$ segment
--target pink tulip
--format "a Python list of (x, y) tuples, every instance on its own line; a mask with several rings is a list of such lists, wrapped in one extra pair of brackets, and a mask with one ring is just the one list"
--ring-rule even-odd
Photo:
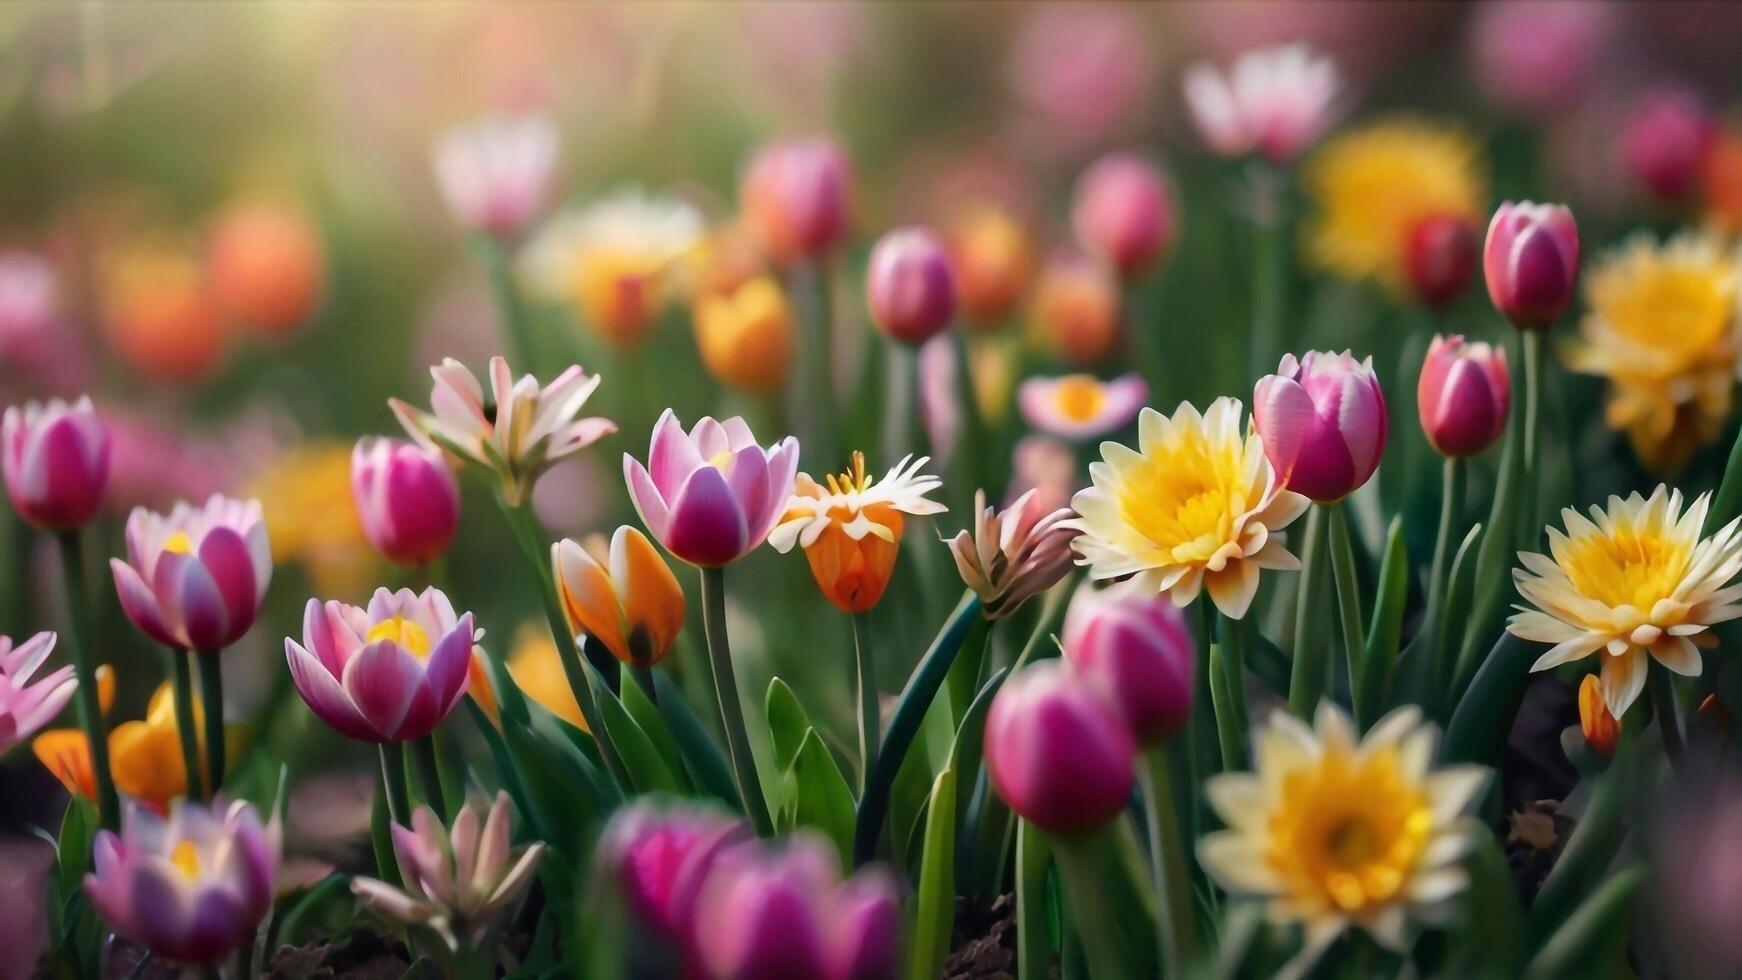
[(836, 248), (846, 236), (851, 215), (851, 173), (848, 158), (836, 142), (826, 136), (773, 142), (758, 150), (747, 167), (739, 188), (739, 205), (748, 231), (767, 255), (777, 263), (814, 260)]
[(110, 564), (122, 609), (139, 629), (158, 642), (181, 649), (214, 653), (235, 642), (252, 627), (271, 580), (272, 560), (260, 503), (214, 495), (199, 510), (179, 501), (167, 516), (136, 507), (126, 522), (127, 560), (111, 559)]
[(1417, 398), (1422, 430), (1436, 450), (1449, 457), (1464, 457), (1479, 453), (1498, 440), (1505, 430), (1510, 401), (1509, 371), (1504, 349), (1480, 342), (1469, 343), (1460, 335), (1434, 337), (1420, 371)]
[(1088, 586), (1078, 589), (1065, 619), (1062, 642), (1065, 659), (1110, 702), (1117, 706), (1140, 746), (1153, 746), (1170, 738), (1185, 726), (1193, 706), (1195, 645), (1183, 613), (1164, 593), (1121, 586), (1098, 590)]
[(1113, 267), (1124, 280), (1136, 278), (1167, 252), (1177, 235), (1175, 209), (1171, 190), (1159, 170), (1134, 154), (1122, 152), (1103, 157), (1082, 174), (1076, 186), (1072, 215), (1073, 228), (1080, 246)]
[(704, 416), (687, 434), (669, 408), (655, 424), (647, 466), (625, 453), (623, 470), (633, 503), (650, 533), (675, 557), (701, 567), (716, 567), (731, 563), (762, 544), (780, 518), (795, 483), (799, 454), (799, 444), (790, 436), (764, 450), (742, 418), (734, 417), (722, 422)]
[(1563, 2), (1559, 0), (1500, 0), (1474, 6), (1470, 34), (1472, 71), (1481, 90), (1493, 102), (1528, 113), (1544, 114), (1573, 104), (1589, 91), (1592, 81), (1607, 62), (1608, 53), (1619, 23), (1618, 6), (1599, 2)]
[(991, 783), (1002, 799), (1020, 816), (1049, 833), (1070, 835), (1091, 832), (1111, 821), (1127, 804), (1134, 783), (1135, 740), (1116, 709), (1090, 684), (1059, 662), (1031, 666), (1007, 681), (992, 702), (985, 725), (985, 758)]
[(35, 526), (55, 530), (69, 530), (86, 524), (101, 507), (108, 482), (111, 450), (109, 433), (87, 396), (70, 405), (55, 398), (44, 403), (33, 401), (6, 409), (0, 428), (0, 459), (10, 500), (21, 518)]
[(1418, 222), (1411, 233), (1406, 254), (1406, 267), (1411, 288), (1418, 299), (1432, 309), (1443, 309), (1461, 294), (1475, 273), (1478, 241), (1476, 225), (1462, 215), (1433, 215)]
[(1257, 151), (1278, 165), (1288, 163), (1318, 138), (1335, 119), (1341, 82), (1335, 63), (1302, 43), (1247, 52), (1239, 57), (1225, 74), (1207, 63), (1195, 64), (1184, 76), (1186, 103), (1205, 142), (1220, 155), (1234, 157)]
[(596, 860), (611, 872), (635, 918), (663, 941), (681, 946), (683, 955), (690, 955), (691, 923), (697, 892), (720, 854), (754, 837), (747, 823), (715, 810), (697, 806), (662, 807), (644, 800), (617, 813), (600, 839)]
[(271, 907), (281, 855), (280, 833), (276, 820), (263, 827), (253, 806), (246, 802), (203, 804), (186, 800), (178, 802), (167, 821), (140, 807), (129, 807), (119, 835), (100, 830), (93, 845), (93, 872), (84, 876), (84, 890), (94, 908), (117, 934), (143, 946), (154, 955), (177, 963), (217, 964), (251, 943)]
[(1265, 453), (1286, 488), (1320, 502), (1336, 502), (1366, 483), (1376, 470), (1386, 445), (1388, 424), (1386, 404), (1369, 359), (1358, 363), (1348, 351), (1338, 354), (1313, 350), (1298, 360), (1291, 354), (1284, 356), (1276, 373), (1260, 379), (1254, 390), (1253, 421), (1263, 441)]
[(390, 560), (403, 565), (426, 564), (446, 551), (457, 531), (460, 501), (458, 481), (440, 453), (402, 440), (366, 437), (358, 442), (352, 454), (351, 483), (353, 500), (363, 531), (373, 546)]
[(1627, 168), (1644, 189), (1660, 201), (1672, 203), (1685, 199), (1698, 186), (1708, 148), (1717, 135), (1717, 124), (1701, 99), (1689, 91), (1673, 87), (1664, 87), (1647, 94), (1635, 108), (1622, 133), (1622, 154)]
[(1578, 229), (1571, 211), (1563, 205), (1535, 204), (1528, 202), (1504, 202), (1493, 215), (1484, 247), (1483, 269), (1493, 305), (1519, 329), (1544, 329), (1562, 315), (1571, 303), (1579, 267), (1580, 250)]
[(42, 631), (15, 648), (9, 636), (0, 636), (0, 752), (4, 752), (26, 739), (54, 719), (76, 691), (78, 685), (72, 665), (62, 666), (34, 682), (30, 679), (54, 649), (57, 634)]
[(422, 592), (377, 590), (366, 609), (335, 601), (310, 600), (305, 611), (302, 644), (286, 637), (285, 647), (293, 683), (314, 714), (345, 736), (368, 742), (399, 742), (430, 734), (465, 695), (473, 645), (482, 638), (469, 612), (457, 617), (446, 595), (432, 587)]
[(883, 236), (872, 250), (866, 280), (867, 299), (874, 323), (893, 339), (910, 344), (922, 344), (948, 327), (956, 308), (956, 289), (950, 263), (942, 242), (928, 229), (910, 226), (898, 229)]
[(558, 139), (555, 125), (543, 115), (496, 115), (450, 129), (434, 144), (433, 161), (439, 188), (450, 211), (466, 227), (503, 239), (516, 238), (544, 209), (556, 170)]

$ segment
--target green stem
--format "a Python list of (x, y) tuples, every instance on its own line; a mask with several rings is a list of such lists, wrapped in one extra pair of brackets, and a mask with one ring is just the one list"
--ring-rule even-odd
[(802, 288), (809, 301), (799, 324), (799, 368), (789, 380), (789, 410), (793, 413), (792, 428), (800, 434), (800, 442), (815, 459), (836, 460), (837, 421), (831, 380), (832, 310), (830, 270), (824, 260), (795, 270), (793, 289)]
[(976, 490), (984, 487), (986, 483), (982, 469), (982, 459), (986, 441), (986, 426), (981, 416), (973, 378), (973, 369), (969, 339), (965, 330), (956, 328), (952, 331), (957, 365), (956, 385), (962, 405), (962, 428), (955, 445), (956, 467), (959, 482), (958, 497), (964, 510), (971, 510)]
[(1161, 954), (1167, 977), (1184, 977), (1187, 966), (1197, 957), (1197, 936), (1194, 912), (1194, 902), (1189, 880), (1186, 856), (1165, 746), (1155, 746), (1144, 752), (1141, 776), (1147, 813), (1150, 856), (1156, 894), (1162, 904), (1161, 929)]
[(1654, 668), (1647, 663), (1647, 685), (1653, 710), (1660, 731), (1666, 754), (1673, 766), (1679, 766), (1684, 748), (1684, 741), (1672, 678), (1666, 670)]
[(529, 318), (515, 282), (509, 254), (500, 243), (486, 235), (479, 235), (475, 245), (486, 267), (498, 316), (504, 325), (518, 369), (523, 372), (535, 372), (540, 353), (537, 349)]
[(1341, 504), (1322, 505), (1326, 508), (1330, 531), (1330, 549), (1337, 595), (1341, 629), (1347, 657), (1351, 692), (1360, 690), (1360, 673), (1365, 638), (1353, 550), (1348, 529), (1346, 510)]
[(1542, 330), (1523, 330), (1521, 338), (1525, 371), (1525, 398), (1523, 456), (1523, 480), (1520, 519), (1516, 524), (1519, 548), (1533, 549), (1539, 533), (1537, 518), (1539, 495), (1541, 434), (1539, 401), (1543, 384)]
[(198, 656), (202, 695), (201, 699), (204, 717), (206, 765), (209, 796), (215, 796), (223, 785), (226, 771), (224, 716), (224, 700), (221, 676), (221, 651), (202, 651)]
[(1283, 335), (1286, 318), (1286, 294), (1289, 269), (1289, 227), (1286, 186), (1281, 172), (1265, 165), (1254, 163), (1255, 202), (1254, 297), (1251, 353), (1256, 362), (1250, 366), (1254, 375), (1271, 370), (1281, 355), (1286, 342)]
[(170, 653), (173, 666), (175, 714), (186, 775), (186, 796), (190, 799), (204, 799), (199, 746), (199, 736), (194, 708), (192, 652), (184, 649), (172, 649)]
[(1244, 670), (1245, 648), (1244, 622), (1218, 615), (1217, 642), (1211, 648), (1210, 662), (1212, 699), (1224, 772), (1245, 769), (1245, 753), (1247, 722), (1244, 700)]
[(102, 715), (95, 666), (92, 661), (89, 641), (94, 623), (84, 573), (85, 565), (78, 530), (64, 530), (57, 533), (67, 598), (68, 626), (65, 637), (71, 647), (77, 680), (76, 707), (79, 722), (87, 737), (97, 789), (101, 826), (112, 831), (119, 828), (120, 808), (110, 765), (106, 726)]
[(748, 816), (759, 834), (766, 837), (772, 835), (772, 825), (761, 786), (746, 727), (729, 645), (725, 612), (723, 568), (701, 568), (705, 632), (720, 710), (738, 790)]
[(869, 782), (871, 769), (879, 739), (880, 711), (875, 665), (867, 612), (857, 612), (851, 615), (856, 659), (858, 695), (858, 731), (861, 768), (861, 797)]
[(401, 744), (393, 742), (378, 743), (383, 780), (387, 798), (390, 821), (401, 826), (409, 826), (411, 811)]
[(1452, 680), (1447, 674), (1450, 663), (1447, 648), (1447, 624), (1445, 620), (1445, 605), (1448, 589), (1448, 575), (1458, 528), (1462, 523), (1462, 512), (1465, 488), (1466, 466), (1461, 458), (1449, 457), (1444, 461), (1441, 510), (1430, 572), (1427, 606), (1423, 627), (1431, 643), (1432, 667), (1427, 697), (1437, 700), (1442, 688)]
[(1106, 876), (1113, 871), (1104, 854), (1107, 844), (1106, 831), (1089, 837), (1049, 836), (1063, 887), (1067, 916), (1081, 939), (1088, 962), (1088, 974), (1098, 980), (1134, 980), (1147, 975), (1140, 964), (1147, 958), (1143, 950), (1137, 949), (1119, 926), (1122, 916), (1133, 914), (1131, 909), (1121, 908), (1113, 898), (1114, 891)]
[(411, 741), (408, 746), (411, 754), (420, 792), (426, 804), (444, 821), (448, 819), (448, 812), (441, 783), (433, 732)]
[(1020, 821), (1017, 831), (1015, 896), (1017, 921), (1017, 961), (1018, 977), (1022, 980), (1045, 980), (1049, 975), (1051, 963), (1050, 923), (1047, 905), (1046, 887), (1051, 858), (1050, 847), (1044, 834), (1026, 821)]
[(1310, 721), (1322, 697), (1326, 674), (1323, 621), (1326, 556), (1324, 511), (1314, 507), (1307, 517), (1301, 557), (1302, 570), (1297, 582), (1295, 629), (1292, 653), (1293, 659), (1288, 701), (1289, 711), (1299, 718)]

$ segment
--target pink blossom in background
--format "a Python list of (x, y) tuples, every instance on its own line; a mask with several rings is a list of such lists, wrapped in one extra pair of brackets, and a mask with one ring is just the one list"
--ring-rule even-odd
[[(84, 336), (64, 317), (58, 276), (52, 264), (42, 256), (25, 250), (0, 253), (0, 379), (28, 394), (70, 394), (87, 386), (91, 376), (90, 359)], [(7, 401), (13, 400), (9, 391)]]
[(1620, 17), (1615, 5), (1599, 0), (1564, 2), (1560, 0), (1494, 0), (1474, 6), (1469, 33), (1470, 69), (1486, 98), (1500, 106), (1528, 114), (1543, 114), (1569, 106), (1585, 95), (1615, 43)]
[(1160, 69), (1157, 44), (1144, 8), (1138, 5), (1052, 3), (1033, 9), (1011, 44), (1005, 75), (1016, 102), (1030, 113), (1046, 144), (1064, 143), (1066, 148), (1088, 146), (1127, 133), (1145, 120), (1152, 105)]

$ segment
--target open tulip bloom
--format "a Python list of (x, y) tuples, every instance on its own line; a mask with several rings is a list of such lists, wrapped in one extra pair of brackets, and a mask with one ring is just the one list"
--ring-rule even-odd
[(127, 560), (111, 559), (110, 564), (123, 610), (140, 630), (156, 641), (178, 649), (215, 652), (235, 642), (253, 625), (271, 579), (272, 559), (260, 503), (214, 496), (201, 508), (179, 503), (166, 515), (138, 508), (130, 515), (126, 526)]
[(670, 409), (663, 413), (654, 428), (646, 466), (625, 453), (624, 474), (634, 506), (648, 530), (674, 557), (702, 568), (727, 565), (765, 542), (781, 517), (797, 473), (799, 445), (790, 435), (769, 448), (760, 447), (745, 420), (736, 417), (720, 422), (710, 417), (701, 418), (687, 434)]

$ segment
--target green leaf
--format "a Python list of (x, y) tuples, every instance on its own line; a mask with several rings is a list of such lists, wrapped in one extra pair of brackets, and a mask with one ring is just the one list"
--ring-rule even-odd
[(933, 980), (942, 975), (944, 963), (950, 949), (953, 932), (955, 904), (954, 870), (955, 856), (956, 771), (947, 767), (935, 780), (929, 806), (917, 888), (915, 921), (910, 942), (909, 977), (913, 980)]
[(1291, 678), (1292, 665), (1287, 653), (1255, 626), (1248, 632), (1251, 640), (1247, 651), (1250, 655), (1245, 665), (1268, 689), (1280, 697), (1287, 697)]
[(1464, 866), (1471, 879), (1468, 900), (1458, 904), (1468, 918), (1454, 935), (1453, 952), (1470, 958), (1461, 973), (1473, 977), (1516, 976), (1523, 951), (1523, 929), (1524, 915), (1511, 871), (1492, 834), (1483, 829), (1472, 831), (1473, 849)]
[(834, 758), (815, 729), (811, 728), (806, 731), (787, 773), (790, 789), (790, 806), (795, 825), (815, 828), (830, 836), (844, 862), (850, 852), (854, 819), (854, 800), (851, 789)]
[(1451, 689), (1436, 691), (1436, 701), (1440, 706), (1438, 716), (1443, 720), (1455, 700), (1456, 693), (1463, 690), (1477, 665), (1473, 662), (1468, 665), (1469, 675), (1464, 672), (1465, 665), (1456, 661), (1464, 648), (1470, 624), (1469, 620), (1475, 589), (1475, 570), (1478, 548), (1484, 537), (1485, 526), (1479, 522), (1470, 529), (1456, 553), (1449, 575), (1439, 646), (1436, 651), (1438, 676), (1432, 681), (1436, 686), (1451, 682)]
[(1494, 635), (1504, 617), (1505, 597), (1512, 587), (1510, 574), (1515, 557), (1514, 547), (1523, 492), (1522, 419), (1515, 422), (1506, 440), (1496, 492), (1476, 559), (1473, 596), (1467, 630), (1457, 662), (1475, 664), (1483, 646)]
[(725, 802), (735, 809), (742, 810), (742, 803), (733, 780), (729, 763), (719, 746), (710, 736), (676, 684), (662, 672), (655, 672), (655, 688), (659, 699), (658, 708), (679, 748), (684, 764), (698, 790)]
[(1373, 616), (1363, 649), (1359, 688), (1354, 697), (1357, 726), (1363, 731), (1375, 721), (1395, 668), (1408, 594), (1409, 563), (1405, 545), (1401, 518), (1394, 518), (1391, 524), (1379, 577)]
[[(957, 782), (968, 791), (956, 793), (957, 811), (955, 818), (962, 844), (957, 856), (956, 876), (966, 882), (972, 878), (972, 857), (977, 843), (982, 814), (971, 810), (982, 765), (985, 719), (991, 703), (1009, 674), (1008, 667), (996, 672), (986, 683), (968, 706), (955, 735), (948, 767), (958, 774)], [(982, 807), (986, 804), (984, 795), (979, 801)]]
[(1701, 534), (1702, 538), (1709, 536), (1742, 514), (1742, 432), (1739, 432), (1730, 452), (1722, 479), (1709, 507)]
[(1044, 980), (1050, 975), (1053, 956), (1051, 937), (1052, 929), (1047, 903), (1047, 884), (1051, 861), (1050, 847), (1044, 834), (1025, 821), (1020, 821), (1017, 832), (1015, 886), (1017, 925), (1017, 953), (1018, 975), (1022, 980)]
[(629, 714), (622, 702), (610, 689), (591, 662), (581, 658), (582, 667), (588, 672), (607, 737), (621, 758), (637, 793), (644, 794), (660, 792), (682, 793), (682, 785), (646, 733)]
[(1631, 867), (1615, 875), (1589, 896), (1552, 936), (1529, 965), (1524, 975), (1529, 980), (1553, 980), (1557, 978), (1613, 975), (1615, 965), (1621, 961), (1633, 930), (1628, 925), (1638, 893), (1646, 878), (1644, 867)]
[(554, 850), (578, 856), (584, 826), (600, 812), (586, 788), (593, 780), (577, 760), (584, 759), (573, 746), (560, 739), (541, 738), (529, 727), (506, 723), (502, 730), (504, 744), (518, 779), (526, 793), (530, 817), (539, 838), (549, 842)]
[(1625, 838), (1630, 801), (1637, 797), (1640, 745), (1638, 739), (1625, 740), (1607, 770), (1597, 779), (1586, 810), (1541, 887), (1526, 919), (1530, 934), (1540, 939), (1562, 924), (1582, 898), (1591, 893), (1611, 865)]
[(683, 762), (682, 755), (667, 723), (657, 707), (629, 672), (625, 672), (621, 696), (622, 704), (630, 716), (646, 735), (685, 794), (691, 793), (694, 787)]
[(1508, 632), (1502, 632), (1452, 715), (1440, 753), (1442, 761), (1450, 763), (1465, 762), (1492, 765), (1509, 731), (1522, 699), (1531, 664), (1537, 653), (1537, 645), (1529, 643)]
[(812, 727), (806, 712), (789, 686), (779, 676), (770, 680), (765, 699), (765, 708), (774, 755), (774, 769), (783, 772), (791, 766), (807, 733)]

